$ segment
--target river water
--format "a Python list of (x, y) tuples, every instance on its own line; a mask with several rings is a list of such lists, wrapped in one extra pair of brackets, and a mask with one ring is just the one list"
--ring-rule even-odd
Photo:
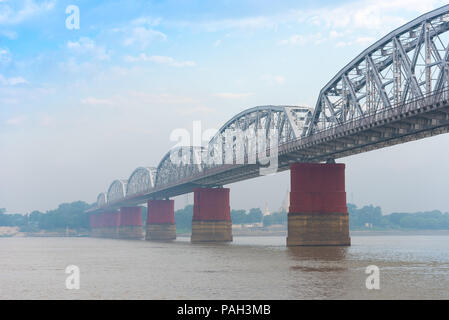
[[(224, 245), (200, 244), (191, 245), (188, 238), (180, 238), (172, 243), (86, 238), (0, 238), (0, 299), (449, 299), (449, 235), (430, 236), (426, 235), (352, 236), (352, 247), (285, 248), (285, 237), (235, 237), (233, 243)], [(80, 273), (80, 290), (70, 290), (66, 289), (66, 268), (69, 264), (78, 266)], [(372, 264), (379, 268), (380, 290), (367, 290), (365, 269)]]

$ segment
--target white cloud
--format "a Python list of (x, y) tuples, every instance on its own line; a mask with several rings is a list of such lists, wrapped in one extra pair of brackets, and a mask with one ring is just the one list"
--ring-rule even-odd
[(300, 46), (312, 43), (313, 44), (318, 45), (322, 43), (327, 40), (320, 32), (319, 33), (309, 34), (304, 35), (300, 34), (297, 34), (293, 35), (286, 39), (282, 40), (277, 43), (280, 45), (296, 45)]
[(165, 104), (171, 104), (175, 105), (184, 104), (191, 104), (196, 103), (196, 100), (189, 97), (186, 97), (163, 93), (149, 93), (137, 91), (128, 91), (123, 93), (104, 98), (89, 97), (81, 99), (81, 103), (86, 105), (124, 108), (125, 109), (133, 107), (138, 107), (147, 108), (152, 105)]
[(281, 85), (285, 83), (285, 79), (283, 76), (277, 75), (267, 74), (265, 74), (261, 76), (260, 79), (268, 83), (269, 84), (274, 84)]
[(329, 33), (329, 37), (332, 39), (339, 38), (344, 36), (344, 33), (343, 32), (339, 32), (335, 30), (331, 30)]
[(201, 106), (197, 107), (185, 108), (177, 108), (176, 111), (180, 116), (186, 116), (196, 114), (208, 114), (215, 113), (217, 109)]
[(12, 77), (14, 78), (9, 78), (8, 81), (9, 85), (13, 85), (12, 86), (20, 84), (24, 84), (28, 83), (24, 78), (20, 77)]
[(214, 43), (214, 47), (217, 47), (221, 45), (222, 41), (223, 40), (218, 40)]
[(151, 62), (159, 64), (164, 64), (175, 67), (193, 67), (197, 64), (193, 61), (178, 61), (171, 57), (163, 56), (149, 56), (144, 53), (143, 53), (136, 57), (128, 56), (125, 57), (125, 61), (130, 62)]
[(111, 106), (116, 104), (113, 99), (103, 99), (92, 97), (88, 97), (86, 98), (81, 100), (81, 103), (91, 105), (109, 105)]
[(231, 29), (256, 30), (254, 29), (271, 29), (276, 30), (278, 26), (279, 21), (283, 20), (276, 17), (262, 16), (255, 17), (248, 17), (233, 19), (224, 19), (207, 21), (193, 22), (180, 22), (174, 23), (180, 27), (185, 27), (187, 26), (199, 28), (209, 32), (213, 32)]
[(306, 37), (302, 35), (296, 34), (291, 36), (287, 39), (281, 40), (279, 43), (279, 44), (284, 45), (291, 44), (295, 44), (302, 45), (306, 43)]
[(0, 48), (0, 64), (4, 64), (3, 65), (10, 63), (12, 59), (11, 54), (8, 48)]
[(313, 44), (317, 45), (325, 41), (335, 41), (335, 47), (342, 47), (356, 45), (369, 45), (387, 33), (406, 23), (415, 17), (445, 4), (445, 2), (440, 0), (365, 0), (361, 1), (354, 1), (338, 5), (333, 5), (312, 10), (294, 11), (297, 18), (297, 23), (302, 24), (307, 24), (319, 29), (328, 34), (328, 39), (320, 34), (295, 34), (278, 42), (281, 45), (300, 45)]
[(218, 93), (214, 94), (214, 96), (219, 98), (226, 99), (237, 99), (246, 98), (253, 95), (253, 93), (231, 93), (227, 92), (229, 93)]
[(372, 37), (359, 37), (355, 39), (355, 42), (359, 44), (366, 45), (368, 45), (374, 43), (376, 40), (376, 38)]
[(351, 32), (355, 31), (358, 33), (365, 31), (374, 31), (384, 33), (392, 30), (407, 22), (410, 19), (403, 17), (407, 15), (414, 16), (425, 13), (433, 9), (446, 4), (445, 1), (437, 0), (366, 0), (362, 1), (355, 1), (338, 6), (323, 8), (306, 12), (302, 12), (299, 14), (306, 16), (309, 22), (316, 25), (323, 25), (328, 28), (332, 28), (333, 35), (337, 35), (339, 31), (346, 30)]
[(354, 43), (350, 42), (340, 41), (338, 42), (337, 42), (335, 46), (339, 48), (350, 46)]
[(145, 48), (151, 43), (156, 40), (163, 41), (167, 39), (167, 36), (163, 33), (159, 31), (141, 26), (132, 28), (129, 32), (129, 36), (123, 41), (125, 46), (135, 45), (139, 45), (140, 47)]
[(130, 24), (133, 25), (139, 26), (142, 25), (146, 25), (154, 27), (154, 26), (158, 26), (162, 20), (162, 18), (142, 17), (140, 17), (133, 20), (132, 20)]
[(0, 36), (3, 36), (11, 40), (13, 40), (17, 39), (18, 35), (17, 34), (15, 31), (1, 30), (0, 31)]
[(25, 116), (16, 116), (18, 117), (11, 118), (7, 120), (6, 119), (6, 124), (9, 125), (15, 126), (19, 126), (23, 124), (25, 122), (26, 118)]
[(1, 75), (0, 76), (0, 84), (7, 86), (13, 86), (23, 84), (29, 83), (23, 78), (21, 77), (15, 77), (7, 78)]
[(87, 37), (81, 37), (79, 40), (74, 42), (70, 41), (67, 42), (67, 48), (74, 51), (78, 54), (87, 54), (99, 60), (110, 60), (110, 53), (102, 46), (97, 46), (95, 42), (91, 39)]
[(4, 0), (4, 4), (0, 4), (0, 24), (18, 24), (28, 19), (41, 14), (48, 11), (52, 10), (55, 6), (56, 1), (53, 0), (49, 1), (45, 1), (38, 3), (32, 0), (24, 0), (24, 5), (19, 8), (13, 7)]

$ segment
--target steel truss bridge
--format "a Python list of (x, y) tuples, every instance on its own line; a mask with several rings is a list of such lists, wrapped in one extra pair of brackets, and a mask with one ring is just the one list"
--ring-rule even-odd
[[(191, 147), (168, 151), (157, 167), (137, 168), (127, 180), (114, 180), (106, 193), (99, 193), (96, 207), (89, 211), (94, 212), (141, 204), (150, 199), (162, 199), (189, 193), (198, 187), (216, 187), (260, 176), (261, 164), (250, 159), (274, 156), (270, 143), (262, 153), (248, 147), (251, 143), (249, 134), (265, 129), (267, 141), (271, 140), (268, 132), (276, 131), (278, 171), (288, 170), (291, 163), (332, 161), (339, 158), (445, 133), (449, 131), (449, 4), (423, 15), (388, 34), (361, 53), (328, 82), (320, 92), (314, 109), (306, 107), (284, 106), (260, 106), (242, 112), (227, 121), (206, 147)], [(245, 150), (243, 154), (237, 154), (238, 145), (224, 146), (224, 135), (231, 130), (246, 131)], [(222, 161), (205, 161), (204, 155), (210, 158), (218, 155), (223, 159), (232, 159), (231, 163)], [(174, 164), (171, 155), (178, 151), (183, 161)]]

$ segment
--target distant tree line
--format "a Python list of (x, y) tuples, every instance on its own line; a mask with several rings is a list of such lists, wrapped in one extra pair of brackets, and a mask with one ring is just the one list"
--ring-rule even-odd
[[(360, 208), (352, 204), (348, 204), (350, 227), (351, 230), (364, 230), (368, 229), (379, 230), (449, 230), (449, 213), (443, 213), (437, 210), (428, 212), (406, 213), (392, 213), (388, 215), (382, 215), (382, 211), (380, 207), (375, 207), (371, 205)], [(21, 232), (36, 232), (40, 230), (46, 230), (50, 231), (61, 230), (67, 228), (78, 230), (84, 230), (89, 228), (89, 218), (85, 211), (93, 206), (82, 201), (60, 204), (57, 209), (52, 210), (45, 212), (34, 211), (28, 214), (7, 214), (5, 209), (0, 209), (0, 226), (20, 227)], [(264, 227), (275, 225), (287, 225), (288, 218), (285, 211), (277, 212), (264, 216), (259, 208), (253, 208), (248, 211), (244, 210), (231, 210), (231, 218), (233, 224), (246, 224), (263, 223)], [(178, 233), (186, 233), (191, 231), (193, 211), (193, 206), (189, 205), (184, 208), (175, 211), (175, 219)], [(146, 210), (142, 210), (143, 221), (145, 224), (146, 216)]]
[(400, 229), (409, 230), (449, 230), (449, 213), (443, 213), (437, 210), (427, 212), (407, 213), (392, 213), (388, 215), (382, 215), (381, 207), (367, 206), (359, 209), (354, 205), (348, 204), (350, 228), (353, 230), (369, 229), (388, 230), (396, 230)]
[(49, 230), (47, 231), (61, 230), (68, 228), (77, 230), (88, 229), (89, 227), (89, 216), (83, 212), (93, 206), (81, 201), (70, 203), (66, 203), (59, 205), (57, 209), (51, 210), (44, 213), (39, 211), (34, 211), (28, 214), (6, 214), (6, 209), (0, 209), (0, 226), (18, 226), (22, 232), (36, 232), (40, 230)]

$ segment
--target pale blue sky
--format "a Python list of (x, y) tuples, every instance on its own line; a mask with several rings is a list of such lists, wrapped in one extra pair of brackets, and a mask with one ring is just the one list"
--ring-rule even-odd
[[(320, 88), (340, 69), (367, 46), (393, 29), (421, 14), (443, 5), (444, 1), (428, 0), (326, 1), (124, 1), (0, 0), (0, 205), (10, 212), (52, 209), (62, 202), (78, 200), (93, 202), (99, 192), (104, 191), (115, 178), (127, 178), (137, 166), (155, 166), (174, 143), (169, 140), (170, 132), (177, 128), (192, 129), (192, 121), (201, 120), (204, 129), (217, 128), (239, 111), (258, 105), (277, 104), (314, 105)], [(449, 138), (444, 136), (339, 160), (347, 164), (347, 197), (358, 205), (369, 204), (381, 205), (388, 212), (396, 210), (449, 210), (445, 188), (449, 170), (447, 145)], [(288, 173), (231, 185), (231, 203), (234, 208), (264, 207), (266, 201), (272, 210), (278, 209), (289, 186)], [(67, 6), (74, 4), (80, 8), (80, 30), (68, 30), (65, 25)], [(185, 205), (185, 199), (180, 198), (177, 206)]]

